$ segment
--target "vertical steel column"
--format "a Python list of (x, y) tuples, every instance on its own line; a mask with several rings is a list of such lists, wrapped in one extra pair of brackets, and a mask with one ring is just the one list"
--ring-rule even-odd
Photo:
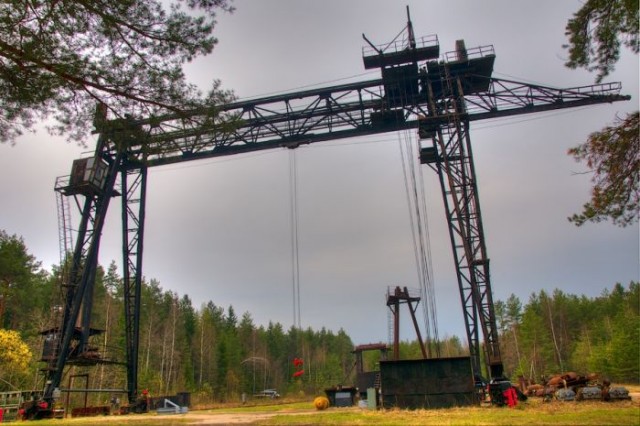
[(359, 350), (355, 350), (357, 351), (354, 351), (356, 358), (356, 374), (360, 374), (364, 372), (364, 368), (363, 351)]
[[(59, 343), (55, 366), (51, 365), (47, 373), (48, 382), (45, 387), (44, 398), (48, 401), (52, 400), (53, 390), (60, 386), (64, 368), (71, 350), (71, 344), (81, 307), (87, 301), (93, 297), (87, 290), (93, 288), (97, 266), (100, 238), (110, 200), (114, 193), (114, 188), (121, 159), (121, 154), (117, 153), (113, 158), (103, 155), (103, 149), (106, 143), (105, 137), (101, 135), (95, 154), (108, 162), (108, 169), (104, 188), (95, 195), (86, 195), (69, 277), (63, 319), (60, 329)], [(79, 350), (83, 350), (88, 338), (88, 324), (86, 324), (87, 332), (83, 334)]]
[(477, 314), (469, 259), (468, 240), (465, 230), (466, 226), (464, 222), (466, 218), (461, 215), (459, 206), (461, 202), (460, 185), (456, 188), (453, 177), (455, 169), (459, 169), (460, 164), (454, 164), (449, 160), (442, 159), (450, 154), (441, 154), (447, 151), (447, 146), (451, 147), (451, 143), (445, 139), (457, 139), (457, 134), (449, 129), (442, 129), (437, 131), (435, 142), (440, 152), (436, 164), (443, 196), (457, 277), (466, 328), (472, 366), (474, 373), (481, 374), (481, 355)]
[(489, 260), (487, 256), (481, 217), (477, 184), (469, 134), (469, 121), (466, 115), (462, 87), (459, 78), (451, 78), (447, 64), (441, 67), (442, 94), (440, 99), (434, 99), (431, 89), (431, 104), (443, 120), (433, 138), (436, 152), (435, 161), (441, 185), (453, 251), (461, 299), (463, 306), (473, 370), (476, 375), (481, 375), (479, 329), (480, 325), (485, 341), (485, 358), (491, 378), (500, 378), (504, 374), (499, 349), (496, 323), (493, 307), (489, 271)]
[(391, 303), (388, 302), (388, 305), (392, 313), (393, 317), (393, 328), (394, 332), (393, 343), (393, 360), (399, 360), (399, 301), (400, 300), (396, 299)]
[[(393, 347), (394, 353), (394, 360), (399, 360), (399, 329), (400, 315), (399, 317), (400, 304), (407, 303), (420, 347), (424, 359), (429, 358), (425, 345), (420, 332), (415, 313), (421, 297), (411, 297), (406, 286), (402, 289), (397, 285), (393, 292), (389, 291), (387, 295), (387, 305), (393, 314), (394, 324), (393, 323), (394, 331)], [(413, 306), (413, 302), (416, 302), (416, 307)]]
[(127, 386), (129, 403), (134, 404), (137, 398), (138, 357), (142, 269), (144, 228), (146, 197), (147, 167), (143, 166), (128, 170), (123, 168), (121, 176), (123, 196), (122, 205), (123, 240), (124, 286), (125, 322), (127, 369)]

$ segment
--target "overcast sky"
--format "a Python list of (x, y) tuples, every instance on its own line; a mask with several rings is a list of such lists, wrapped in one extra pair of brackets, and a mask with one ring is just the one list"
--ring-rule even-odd
[[(493, 44), (497, 56), (493, 76), (560, 87), (592, 84), (594, 76), (584, 71), (565, 69), (564, 30), (568, 17), (582, 5), (578, 0), (496, 1), (384, 1), (304, 0), (236, 1), (236, 13), (220, 15), (216, 32), (219, 42), (213, 54), (186, 66), (190, 80), (206, 89), (215, 78), (242, 98), (378, 78), (380, 73), (364, 70), (361, 57), (362, 32), (377, 45), (391, 41), (406, 23), (405, 5), (409, 4), (416, 36), (438, 34), (442, 52), (453, 50), (456, 39), (465, 39), (468, 48)], [(610, 81), (620, 81), (632, 101), (473, 123), (471, 131), (488, 254), (490, 258), (494, 298), (505, 300), (512, 292), (526, 302), (532, 292), (556, 289), (594, 297), (613, 285), (639, 279), (639, 225), (621, 229), (607, 222), (577, 228), (566, 220), (588, 199), (590, 183), (584, 168), (566, 155), (567, 149), (584, 141), (588, 134), (610, 124), (618, 114), (638, 109), (638, 57), (625, 53)], [(160, 280), (162, 288), (189, 295), (197, 308), (208, 300), (225, 307), (232, 304), (238, 314), (249, 311), (258, 325), (278, 320), (287, 328), (293, 323), (289, 180), (289, 150), (277, 150), (168, 166), (150, 171), (143, 275)], [(388, 340), (386, 296), (387, 286), (418, 287), (397, 134), (385, 134), (362, 138), (321, 143), (298, 148), (299, 255), (302, 327), (345, 329), (356, 344)], [(55, 177), (69, 174), (72, 160), (93, 149), (75, 146), (41, 132), (21, 138), (16, 146), (0, 145), (0, 229), (23, 236), (28, 249), (47, 267), (59, 263), (56, 206), (53, 188)], [(434, 173), (424, 167), (440, 335), (464, 335), (463, 318), (440, 191)], [(102, 241), (100, 261), (105, 267), (112, 259), (121, 264), (119, 202), (113, 203)], [(402, 339), (414, 338), (409, 327), (403, 326)]]

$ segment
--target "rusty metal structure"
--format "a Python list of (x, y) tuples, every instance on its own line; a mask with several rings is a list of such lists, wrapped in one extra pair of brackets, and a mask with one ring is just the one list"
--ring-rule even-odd
[(387, 294), (387, 305), (391, 311), (393, 316), (393, 360), (400, 360), (399, 350), (400, 338), (400, 306), (406, 304), (408, 308), (416, 334), (418, 343), (420, 347), (423, 359), (429, 358), (428, 352), (421, 334), (416, 315), (417, 305), (420, 301), (421, 297), (415, 295), (411, 295), (406, 286), (402, 288), (396, 286), (393, 291), (390, 288)]
[(619, 82), (561, 89), (492, 77), (495, 54), (492, 45), (468, 49), (460, 41), (454, 51), (441, 55), (437, 36), (415, 39), (409, 18), (407, 40), (378, 47), (371, 43), (362, 51), (365, 69), (379, 68), (382, 76), (377, 79), (240, 101), (181, 114), (169, 114), (143, 118), (107, 119), (104, 109), (98, 107), (94, 123), (98, 137), (93, 156), (74, 161), (71, 176), (57, 181), (55, 190), (63, 196), (73, 198), (81, 214), (75, 245), (69, 263), (61, 320), (51, 337), (52, 351), (46, 369), (45, 400), (52, 400), (54, 391), (59, 388), (65, 367), (74, 358), (81, 358), (92, 350), (89, 339), (93, 332), (89, 322), (102, 230), (111, 201), (118, 196), (121, 201), (122, 239), (126, 345), (127, 390), (130, 403), (137, 399), (138, 354), (147, 179), (148, 168), (183, 162), (284, 147), (295, 148), (304, 144), (411, 129), (417, 131), (421, 139), (420, 161), (439, 175), (455, 263), (473, 373), (480, 373), (483, 356), (491, 377), (502, 377), (503, 371), (492, 299), (488, 256), (485, 241), (470, 136), (471, 123), (480, 120), (626, 100)]
[(352, 352), (355, 356), (356, 383), (356, 387), (360, 390), (361, 398), (366, 399), (366, 393), (368, 388), (373, 388), (377, 391), (379, 391), (381, 384), (380, 369), (366, 371), (363, 354), (369, 351), (379, 351), (380, 361), (387, 360), (388, 345), (384, 343), (371, 343), (356, 346)]

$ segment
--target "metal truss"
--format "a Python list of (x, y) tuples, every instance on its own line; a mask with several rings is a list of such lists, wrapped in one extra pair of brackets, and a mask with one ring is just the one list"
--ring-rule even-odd
[(143, 167), (133, 169), (122, 169), (121, 174), (121, 180), (123, 196), (122, 205), (123, 258), (126, 262), (123, 279), (124, 289), (126, 350), (127, 372), (127, 389), (129, 401), (135, 401), (137, 397), (138, 352), (142, 272), (142, 261), (146, 196), (147, 168)]
[[(151, 167), (191, 160), (250, 152), (285, 146), (294, 147), (301, 144), (416, 128), (422, 123), (423, 128), (430, 122), (435, 126), (439, 125), (441, 117), (429, 113), (425, 107), (427, 100), (426, 90), (412, 99), (405, 99), (401, 105), (389, 108), (382, 79), (369, 81), (231, 103), (212, 110), (196, 110), (185, 116), (169, 115), (141, 120), (115, 120), (110, 123), (112, 131), (134, 126), (141, 135), (129, 148), (128, 155)], [(566, 89), (559, 89), (500, 79), (488, 78), (482, 83), (488, 90), (465, 95), (466, 113), (465, 119), (471, 121), (624, 100), (630, 97), (620, 95), (621, 83), (610, 83)], [(415, 82), (421, 86), (438, 77), (425, 74)], [(115, 151), (117, 145), (112, 143), (109, 150)]]
[[(437, 171), (441, 185), (455, 264), (466, 329), (473, 372), (476, 377), (481, 376), (481, 347), (485, 347), (484, 356), (490, 378), (500, 378), (504, 375), (500, 353), (490, 280), (489, 265), (480, 210), (480, 204), (469, 132), (469, 123), (463, 92), (463, 81), (458, 77), (452, 77), (445, 63), (440, 69), (440, 96), (435, 96), (431, 82), (429, 86), (429, 109), (432, 116), (442, 118), (441, 123), (434, 132), (430, 125), (420, 129), (419, 133), (430, 137), (432, 145), (421, 148), (421, 161), (429, 165)], [(485, 345), (481, 346), (479, 328), (481, 329)]]
[[(114, 194), (114, 188), (121, 159), (123, 155), (119, 153), (112, 157), (103, 158), (108, 164), (108, 170), (105, 185), (102, 190), (92, 194), (85, 194), (85, 200), (82, 209), (82, 214), (66, 286), (66, 297), (64, 309), (62, 315), (62, 322), (56, 334), (56, 357), (50, 362), (46, 371), (47, 381), (45, 389), (45, 399), (51, 399), (54, 390), (60, 386), (65, 365), (69, 362), (72, 349), (75, 358), (80, 357), (86, 351), (90, 332), (90, 319), (92, 304), (92, 297), (97, 267), (100, 238), (110, 200)], [(97, 142), (96, 157), (102, 157), (105, 139), (102, 135)], [(76, 195), (70, 192), (70, 186), (55, 188), (67, 196)], [(82, 317), (79, 333), (75, 326)], [(74, 348), (71, 343), (79, 337), (79, 340)]]

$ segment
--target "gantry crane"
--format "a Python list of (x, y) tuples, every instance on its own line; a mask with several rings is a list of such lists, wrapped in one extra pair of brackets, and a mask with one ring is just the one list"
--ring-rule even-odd
[(438, 173), (443, 197), (463, 310), (473, 372), (480, 375), (482, 357), (492, 378), (501, 378), (503, 374), (490, 282), (489, 263), (484, 235), (469, 130), (472, 121), (627, 100), (631, 97), (622, 95), (620, 82), (560, 89), (492, 77), (495, 54), (492, 45), (467, 49), (462, 41), (456, 42), (456, 50), (441, 55), (437, 36), (415, 39), (409, 18), (407, 42), (394, 42), (382, 48), (369, 44), (363, 51), (364, 67), (381, 69), (381, 78), (230, 103), (207, 109), (142, 118), (107, 119), (104, 109), (98, 106), (94, 123), (98, 136), (94, 156), (74, 161), (71, 176), (57, 183), (55, 190), (63, 195), (75, 197), (81, 216), (66, 285), (66, 296), (61, 323), (48, 338), (52, 346), (46, 372), (45, 400), (51, 401), (61, 382), (65, 365), (82, 360), (86, 363), (99, 361), (89, 344), (91, 303), (101, 235), (107, 211), (113, 198), (121, 196), (124, 298), (126, 341), (127, 390), (130, 403), (136, 402), (143, 248), (144, 242), (147, 175), (149, 167), (284, 147), (295, 148), (300, 145), (415, 128), (420, 138), (420, 161)]

